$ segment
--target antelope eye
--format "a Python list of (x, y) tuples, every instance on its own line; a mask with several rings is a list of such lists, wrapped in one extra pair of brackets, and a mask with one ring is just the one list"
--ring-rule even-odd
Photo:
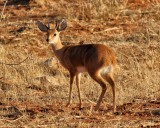
[(53, 35), (56, 36), (56, 33)]

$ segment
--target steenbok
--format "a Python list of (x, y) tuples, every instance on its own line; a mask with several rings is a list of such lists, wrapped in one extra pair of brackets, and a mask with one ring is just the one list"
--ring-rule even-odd
[(116, 64), (116, 59), (115, 54), (111, 49), (104, 45), (100, 44), (89, 44), (70, 46), (63, 46), (60, 39), (60, 32), (66, 29), (67, 25), (66, 21), (67, 20), (63, 19), (61, 21), (57, 21), (54, 29), (50, 29), (49, 24), (48, 25), (48, 26), (44, 25), (42, 22), (38, 21), (37, 23), (39, 28), (42, 32), (46, 32), (47, 36), (47, 37), (46, 41), (50, 44), (55, 54), (55, 55), (58, 59), (63, 67), (64, 67), (69, 71), (70, 75), (70, 81), (69, 100), (66, 106), (69, 106), (71, 102), (72, 89), (72, 85), (75, 77), (76, 77), (76, 84), (78, 89), (79, 105), (80, 109), (82, 103), (81, 98), (79, 84), (80, 86), (80, 73), (84, 72), (88, 72), (91, 77), (94, 80), (101, 86), (102, 90), (101, 94), (96, 105), (95, 110), (96, 111), (98, 110), (101, 103), (102, 99), (104, 96), (107, 88), (106, 85), (106, 81), (111, 85), (113, 94), (113, 112), (117, 111), (116, 110), (115, 97), (115, 84), (113, 78), (113, 69)]

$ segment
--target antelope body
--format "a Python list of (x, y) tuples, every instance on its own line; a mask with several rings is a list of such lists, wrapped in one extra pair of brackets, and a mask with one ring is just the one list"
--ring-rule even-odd
[(104, 45), (100, 44), (87, 44), (83, 45), (67, 46), (63, 46), (60, 39), (59, 35), (61, 31), (65, 29), (67, 26), (65, 19), (60, 20), (62, 21), (56, 22), (56, 25), (54, 29), (51, 29), (39, 21), (37, 23), (40, 30), (47, 33), (47, 41), (52, 47), (53, 51), (63, 67), (64, 67), (69, 71), (70, 75), (70, 83), (69, 100), (67, 104), (67, 106), (69, 106), (71, 102), (72, 92), (72, 85), (75, 78), (76, 76), (76, 83), (78, 90), (79, 102), (79, 107), (81, 108), (82, 101), (81, 100), (80, 90), (79, 86), (80, 82), (80, 74), (83, 72), (88, 72), (91, 77), (92, 78), (98, 83), (99, 83), (102, 88), (102, 91), (96, 106), (94, 110), (98, 110), (103, 97), (104, 97), (107, 88), (106, 87), (106, 81), (111, 85), (113, 94), (113, 109), (114, 113), (116, 111), (115, 96), (115, 85), (112, 74), (113, 74), (113, 69), (116, 63), (116, 59), (115, 54), (111, 49)]

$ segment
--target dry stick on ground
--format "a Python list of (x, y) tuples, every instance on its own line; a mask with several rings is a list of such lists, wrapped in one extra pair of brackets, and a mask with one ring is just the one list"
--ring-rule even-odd
[[(29, 57), (26, 57), (25, 59), (20, 62), (16, 63), (12, 63), (12, 64), (0, 62), (0, 64), (6, 65), (9, 66), (13, 68), (17, 71), (18, 69), (13, 66), (18, 65), (19, 65), (25, 62)], [(0, 79), (3, 78), (5, 77), (1, 77)]]
[(6, 0), (4, 4), (4, 5), (1, 15), (1, 19), (2, 21), (4, 11), (7, 3), (9, 1), (7, 0)]
[(117, 30), (121, 29), (122, 28), (114, 27), (112, 28), (108, 28), (104, 30), (96, 32), (93, 33), (101, 33), (110, 31)]
[(25, 59), (20, 62), (16, 63), (12, 63), (12, 64), (0, 62), (0, 64), (9, 65), (9, 66), (16, 65), (20, 65), (20, 64), (25, 62), (29, 57), (26, 57)]

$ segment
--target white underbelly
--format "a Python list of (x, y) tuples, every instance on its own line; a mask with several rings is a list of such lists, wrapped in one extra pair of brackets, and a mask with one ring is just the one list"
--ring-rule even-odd
[(77, 72), (81, 73), (82, 72), (86, 72), (87, 71), (85, 67), (81, 66), (76, 68), (77, 70)]

